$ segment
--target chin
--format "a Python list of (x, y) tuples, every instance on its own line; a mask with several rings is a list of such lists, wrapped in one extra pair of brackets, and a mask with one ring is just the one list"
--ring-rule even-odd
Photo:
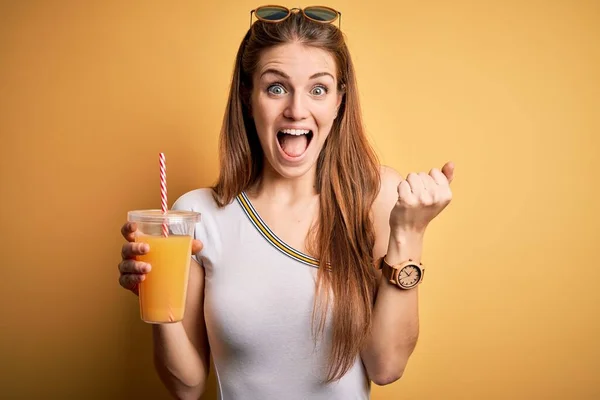
[(309, 173), (316, 171), (316, 160), (312, 161), (305, 160), (308, 161), (299, 165), (284, 165), (280, 163), (270, 163), (271, 168), (278, 174), (282, 177), (286, 179), (294, 179), (302, 177)]

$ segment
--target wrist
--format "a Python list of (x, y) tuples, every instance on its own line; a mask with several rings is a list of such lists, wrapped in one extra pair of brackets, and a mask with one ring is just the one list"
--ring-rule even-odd
[(423, 246), (424, 232), (408, 231), (404, 231), (400, 232), (398, 231), (390, 234), (390, 237), (386, 259), (388, 263), (398, 263), (410, 259), (414, 261), (420, 261)]
[(395, 243), (399, 245), (405, 245), (413, 243), (419, 243), (423, 241), (425, 233), (425, 231), (417, 230), (396, 229), (396, 230), (392, 229), (390, 233), (390, 243)]

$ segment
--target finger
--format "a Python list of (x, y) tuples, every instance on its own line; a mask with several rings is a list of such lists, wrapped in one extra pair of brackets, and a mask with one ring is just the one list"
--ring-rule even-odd
[(194, 239), (193, 241), (192, 239), (192, 254), (196, 254), (202, 250), (203, 248), (203, 243), (199, 240)]
[(424, 172), (421, 172), (418, 174), (420, 178), (424, 188), (426, 192), (432, 193), (435, 189), (437, 185), (434, 181), (432, 177), (428, 174)]
[(408, 181), (403, 179), (398, 186), (398, 190), (399, 200), (407, 204), (413, 204), (412, 200), (414, 196), (411, 190), (411, 189), (410, 185)]
[(119, 271), (123, 274), (132, 274), (130, 273), (139, 274), (144, 274), (150, 272), (151, 268), (150, 264), (133, 260), (125, 260), (118, 264)]
[(423, 186), (423, 190), (420, 194), (419, 198), (421, 203), (427, 206), (435, 203), (437, 199), (437, 185), (433, 180), (428, 174), (424, 172), (420, 172), (418, 175), (421, 181)]
[(128, 241), (131, 242), (135, 241), (135, 232), (137, 229), (137, 224), (134, 222), (128, 222), (123, 225), (121, 229), (121, 233), (124, 238)]
[(419, 195), (425, 190), (422, 182), (421, 179), (418, 174), (414, 173), (409, 173), (407, 177), (407, 180), (410, 185), (412, 193), (415, 195)]
[(440, 186), (447, 186), (449, 183), (447, 178), (439, 169), (435, 168), (433, 168), (429, 173), (429, 174), (435, 183)]
[(145, 275), (133, 274), (125, 274), (120, 276), (119, 281), (120, 284), (123, 288), (134, 291), (136, 293), (138, 293), (138, 284), (145, 280)]
[(151, 249), (147, 243), (143, 243), (137, 242), (139, 243), (125, 243), (122, 248), (122, 258), (123, 260), (136, 258), (136, 256), (145, 254)]
[(453, 162), (449, 160), (442, 168), (442, 172), (446, 177), (450, 184), (453, 180), (454, 176), (454, 172), (455, 166)]

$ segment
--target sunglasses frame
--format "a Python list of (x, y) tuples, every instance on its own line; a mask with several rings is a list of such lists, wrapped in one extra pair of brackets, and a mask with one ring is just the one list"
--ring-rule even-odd
[[(324, 24), (333, 23), (338, 19), (338, 29), (342, 30), (341, 29), (341, 21), (342, 13), (330, 7), (326, 6), (310, 6), (302, 8), (288, 8), (284, 6), (278, 5), (264, 5), (250, 11), (250, 27), (252, 24), (252, 18), (253, 14), (255, 15), (257, 20), (268, 23), (278, 23), (284, 21), (291, 16), (293, 12), (301, 12), (305, 18), (315, 22)], [(337, 15), (333, 19), (329, 21), (325, 21), (319, 20), (312, 18), (305, 13), (304, 9), (310, 9), (313, 8), (320, 8), (325, 9), (331, 11)], [(287, 11), (287, 15), (281, 19), (275, 20), (264, 19), (257, 14), (257, 11), (263, 8), (269, 8), (269, 7), (281, 9), (283, 11)]]

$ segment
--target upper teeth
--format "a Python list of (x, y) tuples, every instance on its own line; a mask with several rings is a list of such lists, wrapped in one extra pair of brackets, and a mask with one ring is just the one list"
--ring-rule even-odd
[(282, 129), (281, 132), (292, 135), (302, 135), (307, 134), (311, 131), (310, 130), (296, 129)]

